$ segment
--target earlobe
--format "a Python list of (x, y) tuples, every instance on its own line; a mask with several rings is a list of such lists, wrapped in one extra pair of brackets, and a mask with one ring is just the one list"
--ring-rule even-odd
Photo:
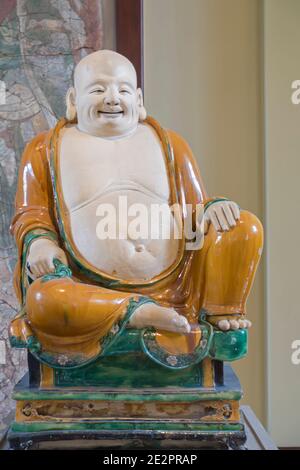
[(141, 89), (140, 88), (137, 90), (138, 96), (138, 101), (139, 117), (139, 121), (141, 122), (145, 120), (147, 116), (147, 112), (144, 106), (143, 101), (143, 94)]
[(72, 121), (76, 119), (77, 115), (75, 101), (75, 91), (74, 87), (72, 87), (67, 91), (66, 98), (66, 118), (70, 121)]

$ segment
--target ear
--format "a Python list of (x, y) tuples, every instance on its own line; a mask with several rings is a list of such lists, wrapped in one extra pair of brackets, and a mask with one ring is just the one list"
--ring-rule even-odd
[(145, 120), (147, 116), (147, 112), (144, 106), (143, 101), (143, 94), (141, 88), (138, 88), (137, 91), (137, 98), (139, 113), (139, 121), (141, 122)]
[(67, 91), (66, 98), (66, 118), (70, 121), (72, 121), (76, 119), (77, 115), (75, 101), (76, 94), (75, 89), (76, 88), (72, 87)]

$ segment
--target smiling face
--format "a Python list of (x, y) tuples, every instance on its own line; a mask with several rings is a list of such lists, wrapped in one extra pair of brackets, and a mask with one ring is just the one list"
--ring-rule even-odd
[(102, 137), (118, 137), (124, 136), (136, 129), (141, 113), (145, 111), (143, 106), (141, 89), (137, 89), (137, 81), (135, 69), (131, 63), (124, 57), (112, 51), (98, 51), (84, 58), (77, 66), (75, 72), (75, 89), (69, 89), (69, 99), (75, 104), (77, 115), (79, 129), (89, 134)]

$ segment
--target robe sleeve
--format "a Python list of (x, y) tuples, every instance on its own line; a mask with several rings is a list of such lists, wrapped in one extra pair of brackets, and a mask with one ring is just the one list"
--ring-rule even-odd
[(215, 198), (209, 198), (201, 176), (199, 168), (191, 149), (187, 142), (179, 135), (173, 131), (169, 130), (167, 131), (171, 146), (173, 148), (176, 180), (177, 188), (180, 188), (180, 200), (184, 214), (187, 214), (188, 206), (190, 206), (192, 213), (192, 228), (195, 232), (199, 215), (197, 211), (197, 205), (201, 204), (202, 206), (201, 213), (206, 204)]
[(176, 168), (176, 173), (178, 186), (184, 189), (184, 195), (185, 203), (194, 204), (200, 203), (204, 204), (208, 201), (208, 196), (195, 158), (189, 145), (181, 136), (173, 131), (168, 130), (168, 135), (174, 151), (174, 156)]
[[(14, 274), (14, 287), (19, 301), (22, 302), (22, 274), (24, 266), (24, 245), (29, 234), (39, 233), (54, 239), (58, 237), (58, 230), (55, 222), (52, 189), (49, 167), (46, 152), (46, 143), (47, 133), (42, 133), (27, 144), (22, 157), (20, 165), (15, 203), (15, 214), (12, 220), (10, 229), (12, 234), (15, 238), (18, 252), (18, 259)], [(31, 240), (35, 237), (30, 236)]]

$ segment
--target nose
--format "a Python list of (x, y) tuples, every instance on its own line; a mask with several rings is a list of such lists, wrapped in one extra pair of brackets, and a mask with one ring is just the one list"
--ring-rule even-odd
[(116, 90), (108, 90), (105, 97), (104, 98), (104, 103), (108, 106), (116, 106), (120, 104), (120, 100), (118, 94)]

